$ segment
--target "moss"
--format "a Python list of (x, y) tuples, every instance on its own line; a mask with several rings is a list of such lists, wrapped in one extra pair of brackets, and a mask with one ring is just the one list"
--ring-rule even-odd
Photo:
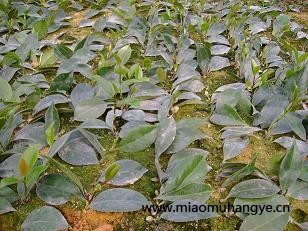
[(295, 12), (290, 12), (289, 15), (291, 15), (296, 22), (300, 24), (305, 25), (305, 27), (308, 27), (308, 11), (306, 10), (307, 11), (303, 11), (299, 13)]
[(207, 118), (208, 116), (208, 115), (204, 110), (203, 112), (204, 106), (202, 105), (184, 105), (180, 107), (180, 108), (174, 115), (175, 120), (178, 121), (182, 119), (188, 118), (191, 117)]
[(242, 221), (238, 218), (234, 216), (230, 217), (224, 217), (223, 216), (209, 220), (209, 226), (212, 228), (209, 230), (216, 231), (221, 231), (221, 230), (225, 231), (229, 231), (238, 230), (239, 226), (241, 222)]
[(255, 155), (259, 156), (257, 157), (256, 166), (265, 172), (269, 174), (271, 174), (270, 173), (267, 168), (267, 164), (270, 158), (274, 156), (282, 156), (285, 152), (285, 151), (282, 147), (275, 143), (274, 143), (266, 138), (263, 132), (260, 132), (255, 135), (250, 137), (250, 144), (242, 151), (240, 153), (237, 157), (233, 159), (234, 162), (249, 163)]
[(100, 166), (78, 166), (70, 166), (69, 168), (73, 171), (80, 180), (85, 190), (88, 191), (94, 188), (95, 187), (95, 183), (98, 179), (100, 175)]
[[(297, 219), (299, 221), (304, 221), (306, 217), (306, 221), (308, 218), (307, 213), (308, 215), (308, 202), (307, 200), (303, 201), (304, 200), (298, 200), (291, 198), (289, 198), (289, 200), (291, 207), (295, 212), (294, 215), (299, 215), (299, 213), (301, 217), (300, 220), (298, 216), (293, 218)], [(303, 217), (303, 213), (305, 214)]]
[(216, 90), (216, 89), (220, 87), (221, 86), (232, 83), (239, 82), (239, 78), (238, 78), (234, 69), (230, 68), (227, 68), (229, 69), (218, 71), (212, 72), (208, 75), (204, 77), (203, 81), (205, 85), (206, 90), (211, 96)]
[(302, 229), (298, 227), (298, 226), (294, 224), (288, 223), (285, 229), (285, 231), (302, 231)]

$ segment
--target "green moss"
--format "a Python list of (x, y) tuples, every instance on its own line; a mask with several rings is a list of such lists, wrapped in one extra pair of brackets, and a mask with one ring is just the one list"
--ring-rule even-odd
[(262, 170), (266, 173), (270, 175), (272, 175), (268, 169), (267, 165), (270, 158), (274, 156), (281, 156), (285, 153), (285, 149), (284, 149), (279, 145), (275, 143), (274, 143), (265, 136), (264, 132), (259, 132), (255, 134), (256, 135), (250, 137), (250, 143), (237, 157), (233, 159), (234, 162), (249, 163), (255, 155), (259, 156), (257, 157), (256, 166)]
[(285, 231), (302, 231), (302, 229), (298, 227), (298, 226), (294, 224), (288, 223), (285, 229)]
[(85, 190), (88, 191), (94, 188), (95, 186), (95, 184), (99, 177), (100, 173), (100, 166), (73, 166), (66, 166), (68, 167), (73, 171), (80, 180)]
[(217, 218), (211, 219), (209, 221), (209, 226), (210, 226), (212, 231), (229, 231), (238, 230), (239, 227), (241, 223), (241, 220), (238, 218), (234, 216), (230, 217), (224, 217), (222, 216)]
[(239, 77), (237, 77), (237, 75), (234, 69), (230, 68), (229, 68), (224, 71), (219, 71), (211, 72), (207, 77), (206, 75), (203, 81), (205, 85), (206, 90), (211, 96), (215, 91), (217, 91), (215, 90), (221, 86), (232, 83), (239, 82)]
[(295, 12), (290, 12), (289, 15), (291, 15), (294, 20), (298, 23), (304, 25), (306, 27), (308, 27), (308, 12), (307, 10), (299, 13)]

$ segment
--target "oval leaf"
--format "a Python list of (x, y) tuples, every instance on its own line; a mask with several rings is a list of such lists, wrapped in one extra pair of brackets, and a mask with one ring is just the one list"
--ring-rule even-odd
[[(197, 201), (185, 200), (181, 200), (183, 201), (178, 201), (170, 205), (172, 209), (170, 210), (173, 212), (166, 212), (162, 213), (161, 218), (169, 221), (178, 222), (186, 222), (198, 220), (206, 219), (219, 216), (218, 215), (217, 213), (211, 212), (206, 211), (206, 205), (201, 202)], [(185, 211), (178, 211), (176, 212), (172, 210), (174, 210), (178, 208), (180, 208)], [(191, 208), (191, 211), (186, 212), (185, 207), (186, 208)], [(204, 210), (203, 212), (203, 208), (205, 208)]]
[(262, 198), (271, 196), (279, 192), (280, 190), (278, 186), (277, 186), (273, 183), (269, 181), (261, 179), (253, 179), (241, 182), (233, 187), (230, 192), (227, 198), (233, 197), (246, 198)]
[[(148, 170), (139, 163), (135, 161), (127, 159), (123, 159), (115, 162), (116, 165), (119, 166), (119, 169), (115, 176), (110, 180), (109, 179), (108, 184), (114, 185), (117, 186), (122, 186), (132, 184), (134, 183), (144, 175)], [(103, 172), (100, 178), (100, 182), (105, 182), (106, 178), (106, 176), (105, 172)]]
[(27, 217), (23, 223), (21, 227), (23, 231), (56, 231), (68, 228), (68, 224), (66, 220), (62, 214), (55, 208), (48, 206), (43, 206), (32, 211)]
[(143, 205), (149, 205), (150, 203), (143, 195), (138, 192), (128, 189), (119, 188), (115, 189), (111, 189), (104, 191), (95, 197), (90, 205), (90, 209), (91, 208), (98, 211), (105, 212), (123, 212), (136, 211), (141, 209)]
[(141, 151), (147, 148), (155, 142), (157, 131), (157, 127), (152, 125), (142, 125), (128, 132), (123, 138), (120, 142), (119, 147), (121, 151), (128, 152), (134, 152)]
[(163, 152), (167, 150), (174, 140), (175, 139), (176, 131), (176, 125), (175, 121), (173, 117), (169, 118), (165, 118), (160, 121), (160, 125), (159, 125), (157, 137), (155, 143), (155, 154), (158, 156), (160, 156)]
[(37, 187), (36, 192), (38, 197), (47, 203), (53, 205), (60, 205), (65, 203), (70, 200), (72, 196), (77, 196), (82, 199), (82, 195), (78, 187), (66, 177), (62, 175), (58, 174), (50, 174), (45, 176), (40, 180), (40, 181)]

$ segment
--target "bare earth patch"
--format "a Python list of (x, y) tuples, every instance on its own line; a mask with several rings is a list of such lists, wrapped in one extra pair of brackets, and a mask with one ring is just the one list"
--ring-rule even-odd
[(121, 224), (123, 219), (123, 213), (106, 213), (98, 212), (91, 210), (86, 210), (80, 211), (69, 208), (63, 208), (62, 212), (66, 218), (71, 227), (69, 230), (72, 231), (85, 231), (89, 230), (98, 231), (112, 231), (114, 226), (117, 224)]

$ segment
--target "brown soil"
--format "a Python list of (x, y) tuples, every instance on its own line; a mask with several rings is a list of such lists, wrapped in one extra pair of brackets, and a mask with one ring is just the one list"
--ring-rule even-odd
[(64, 215), (71, 227), (68, 231), (112, 231), (114, 226), (121, 223), (123, 218), (123, 213), (106, 213), (98, 212), (91, 210), (76, 211), (76, 210), (69, 208), (63, 208), (62, 211)]

